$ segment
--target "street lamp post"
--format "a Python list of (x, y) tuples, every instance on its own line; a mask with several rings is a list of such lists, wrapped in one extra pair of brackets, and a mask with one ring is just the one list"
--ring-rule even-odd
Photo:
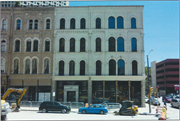
[(148, 84), (149, 96), (149, 113), (151, 113), (151, 101), (150, 98), (151, 100), (150, 91), (150, 86), (149, 73), (149, 62), (148, 55), (149, 55), (152, 50), (153, 52), (153, 48), (148, 54), (147, 57), (147, 61), (148, 73)]

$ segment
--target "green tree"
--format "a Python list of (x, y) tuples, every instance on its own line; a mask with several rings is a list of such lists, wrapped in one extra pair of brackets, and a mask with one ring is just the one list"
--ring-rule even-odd
[(15, 2), (15, 7), (20, 7), (20, 2), (18, 1)]

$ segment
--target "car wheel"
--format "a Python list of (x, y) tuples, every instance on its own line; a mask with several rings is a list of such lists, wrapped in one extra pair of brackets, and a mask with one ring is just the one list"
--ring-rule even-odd
[(86, 110), (83, 110), (82, 113), (85, 114), (86, 114)]
[(47, 109), (43, 108), (42, 111), (43, 113), (47, 113), (48, 112)]
[(5, 120), (6, 119), (6, 115), (2, 115), (4, 116), (1, 116), (1, 120)]
[(104, 111), (100, 111), (100, 114), (104, 114)]
[(68, 111), (66, 109), (62, 109), (62, 113), (66, 113)]

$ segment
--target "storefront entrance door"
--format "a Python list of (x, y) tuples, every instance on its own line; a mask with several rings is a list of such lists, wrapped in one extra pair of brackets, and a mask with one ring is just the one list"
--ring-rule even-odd
[(67, 91), (67, 102), (75, 102), (76, 100), (76, 95), (75, 91)]

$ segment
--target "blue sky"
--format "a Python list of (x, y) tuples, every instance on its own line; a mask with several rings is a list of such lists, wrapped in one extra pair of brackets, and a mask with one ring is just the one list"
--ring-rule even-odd
[(149, 55), (149, 63), (153, 61), (160, 61), (171, 58), (176, 59), (180, 58), (179, 57), (179, 1), (109, 1), (70, 1), (68, 6), (79, 6), (108, 5), (144, 5), (143, 15), (144, 33), (145, 34), (144, 38), (144, 42), (145, 54), (144, 52), (145, 58), (145, 66), (147, 66), (147, 60), (146, 56), (152, 48), (154, 50)]

